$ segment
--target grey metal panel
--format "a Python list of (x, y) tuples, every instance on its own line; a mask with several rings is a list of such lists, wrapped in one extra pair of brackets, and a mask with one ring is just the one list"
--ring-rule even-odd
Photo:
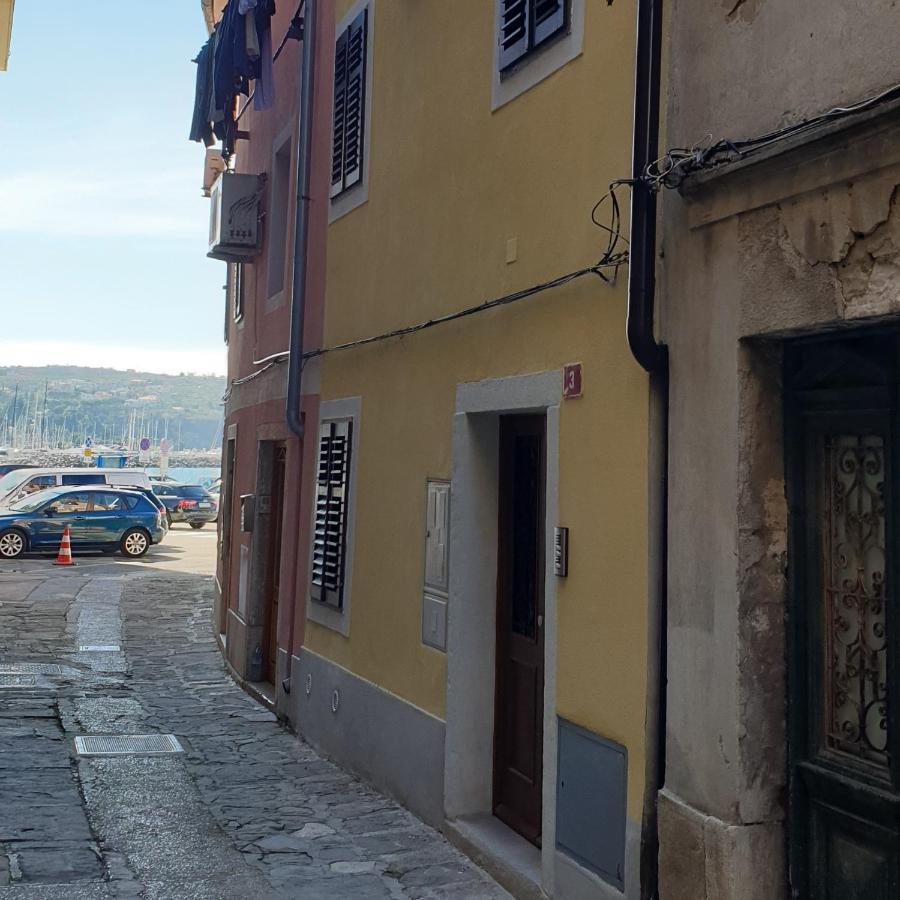
[(102, 736), (98, 735), (78, 736), (75, 739), (76, 754), (83, 756), (102, 756), (182, 753), (183, 749), (176, 737), (170, 734), (155, 734), (153, 735), (118, 735)]
[(444, 598), (436, 597), (427, 593), (423, 595), (422, 612), (422, 643), (442, 651), (446, 651), (447, 625), (447, 602)]
[(572, 723), (559, 718), (557, 793), (556, 843), (557, 848), (619, 889), (624, 891), (624, 865), (626, 821), (627, 752), (625, 747), (600, 737)]

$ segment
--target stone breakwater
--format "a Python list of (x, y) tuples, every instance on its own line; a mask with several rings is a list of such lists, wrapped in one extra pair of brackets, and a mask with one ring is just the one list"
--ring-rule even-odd
[[(11, 451), (8, 456), (0, 456), (0, 463), (20, 463), (45, 467), (89, 466), (94, 464), (84, 456), (80, 448), (75, 449), (43, 451), (38, 450), (26, 451)], [(184, 468), (218, 466), (221, 462), (221, 451), (183, 450), (169, 453), (169, 468)], [(157, 450), (149, 452), (147, 462), (139, 461), (137, 454), (129, 454), (127, 466), (159, 466), (159, 454)], [(99, 451), (105, 453), (114, 453), (117, 451)]]

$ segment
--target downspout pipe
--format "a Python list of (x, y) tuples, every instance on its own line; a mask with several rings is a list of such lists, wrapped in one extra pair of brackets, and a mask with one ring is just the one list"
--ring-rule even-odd
[(646, 693), (646, 757), (640, 865), (641, 898), (649, 900), (658, 896), (658, 856), (659, 846), (657, 798), (665, 783), (667, 660), (667, 574), (669, 357), (666, 345), (656, 340), (654, 332), (657, 203), (655, 193), (643, 179), (647, 166), (658, 158), (661, 78), (662, 0), (637, 0), (636, 51), (628, 296), (626, 332), (629, 349), (637, 363), (649, 374), (648, 529), (648, 605), (647, 628), (648, 674)]
[(300, 68), (301, 88), (298, 130), (296, 193), (289, 344), (289, 362), (285, 418), (290, 431), (301, 439), (304, 435), (304, 422), (300, 410), (305, 301), (306, 290), (310, 171), (312, 136), (311, 114), (314, 86), (316, 23), (317, 0), (305, 0), (305, 7)]

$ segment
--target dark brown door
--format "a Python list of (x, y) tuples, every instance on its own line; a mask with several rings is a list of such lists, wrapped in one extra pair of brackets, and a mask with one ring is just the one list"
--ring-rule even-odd
[(284, 444), (275, 444), (271, 488), (271, 527), (267, 566), (267, 578), (269, 587), (267, 594), (265, 628), (265, 645), (263, 676), (264, 680), (274, 684), (276, 675), (278, 610), (279, 606), (280, 578), (282, 539), (283, 499), (285, 482), (286, 448)]
[(799, 345), (788, 352), (786, 370), (788, 393), (786, 436), (791, 520), (789, 617), (792, 624), (789, 663), (791, 888), (793, 896), (813, 900), (893, 900), (900, 897), (900, 739), (897, 714), (898, 659), (896, 507), (898, 468), (897, 363), (900, 345), (890, 336)]
[(226, 632), (227, 613), (231, 602), (231, 569), (232, 549), (231, 544), (233, 533), (232, 524), (234, 483), (235, 449), (236, 440), (232, 438), (226, 442), (222, 483), (220, 491), (220, 543), (219, 548), (222, 561), (221, 572), (221, 594), (222, 600), (217, 624), (220, 635)]
[(529, 840), (540, 845), (541, 822), (544, 661), (543, 621), (544, 611), (544, 513), (545, 423), (544, 416), (501, 416), (500, 425), (496, 699), (495, 703), (494, 772), (494, 814)]

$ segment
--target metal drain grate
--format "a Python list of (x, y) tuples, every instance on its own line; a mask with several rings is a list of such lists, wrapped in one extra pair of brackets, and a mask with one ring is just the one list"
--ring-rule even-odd
[(127, 755), (162, 754), (180, 753), (184, 750), (174, 735), (165, 734), (163, 735), (149, 735), (81, 736), (75, 738), (75, 749), (80, 756), (104, 756)]
[(62, 675), (62, 669), (59, 664), (35, 663), (0, 663), (0, 676), (7, 675), (11, 676), (20, 675)]
[(109, 645), (79, 645), (79, 652), (120, 652), (120, 645), (107, 644)]
[(35, 686), (37, 678), (33, 675), (13, 675), (0, 673), (0, 689), (5, 688)]

